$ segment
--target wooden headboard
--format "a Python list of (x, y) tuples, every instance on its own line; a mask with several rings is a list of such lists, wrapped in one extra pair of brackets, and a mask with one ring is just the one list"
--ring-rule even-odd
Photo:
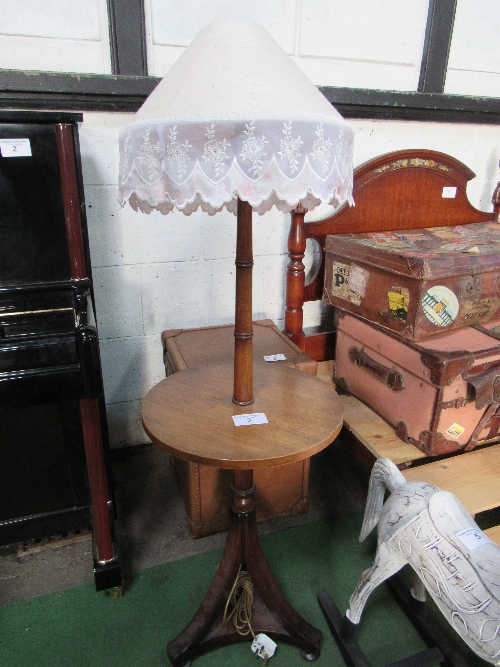
[[(300, 347), (317, 361), (333, 358), (334, 332), (322, 332), (306, 335), (303, 329), (303, 302), (322, 299), (324, 279), (324, 255), (325, 239), (328, 234), (350, 233), (419, 228), (433, 226), (449, 226), (476, 222), (499, 221), (500, 211), (500, 183), (493, 194), (494, 213), (479, 211), (470, 204), (466, 192), (467, 183), (475, 177), (474, 173), (461, 162), (448, 155), (434, 151), (410, 149), (386, 154), (365, 163), (355, 170), (353, 194), (355, 207), (345, 205), (329, 218), (315, 222), (304, 222), (305, 210), (299, 207), (291, 214), (291, 224), (288, 242), (289, 263), (287, 267), (286, 292), (285, 333)], [(307, 238), (316, 240), (322, 253), (319, 269), (309, 284), (305, 285), (305, 268), (303, 262)], [(456, 196), (452, 198), (443, 198), (443, 187), (457, 187)]]

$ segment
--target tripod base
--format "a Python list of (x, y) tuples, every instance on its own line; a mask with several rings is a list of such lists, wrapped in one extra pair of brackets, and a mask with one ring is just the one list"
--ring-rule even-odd
[(313, 661), (319, 657), (322, 633), (304, 620), (289, 604), (274, 579), (265, 560), (259, 544), (255, 516), (254, 488), (251, 471), (243, 471), (246, 483), (238, 485), (238, 481), (243, 475), (235, 472), (232, 509), (225, 548), (214, 579), (199, 609), (184, 631), (166, 646), (172, 667), (186, 667), (193, 657), (208, 650), (232, 643), (252, 640), (252, 634), (243, 636), (238, 633), (231, 622), (223, 623), (224, 609), (240, 567), (250, 575), (254, 589), (251, 624), (254, 634), (265, 633), (275, 641), (281, 641), (298, 647), (304, 660)]

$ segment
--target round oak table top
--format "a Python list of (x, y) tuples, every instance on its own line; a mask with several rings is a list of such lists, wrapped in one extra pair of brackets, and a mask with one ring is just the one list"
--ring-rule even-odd
[[(279, 364), (261, 362), (253, 365), (254, 403), (242, 407), (232, 403), (233, 383), (233, 364), (219, 363), (183, 370), (161, 381), (149, 391), (142, 403), (142, 419), (145, 430), (151, 440), (175, 456), (189, 461), (234, 470), (279, 465), (307, 458), (320, 451), (334, 440), (341, 428), (343, 416), (340, 400), (333, 388), (321, 380), (302, 371)], [(232, 416), (251, 413), (264, 413), (269, 423), (235, 426)]]

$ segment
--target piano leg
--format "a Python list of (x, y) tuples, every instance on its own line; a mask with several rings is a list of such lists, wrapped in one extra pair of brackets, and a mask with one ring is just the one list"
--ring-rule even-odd
[(112, 595), (119, 597), (123, 592), (123, 587), (120, 564), (114, 542), (114, 524), (113, 505), (108, 486), (105, 464), (100, 415), (98, 399), (94, 398), (80, 399), (80, 407), (89, 486), (91, 501), (93, 532), (94, 556), (94, 573), (96, 590), (110, 590)]

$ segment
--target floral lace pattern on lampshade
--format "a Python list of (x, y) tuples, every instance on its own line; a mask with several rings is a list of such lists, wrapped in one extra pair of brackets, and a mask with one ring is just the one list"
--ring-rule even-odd
[(148, 212), (154, 209), (167, 213), (175, 207), (188, 214), (200, 207), (212, 215), (224, 207), (231, 211), (236, 211), (236, 193), (262, 215), (274, 205), (287, 213), (300, 203), (309, 210), (322, 203), (340, 205), (347, 201), (351, 202), (353, 132), (347, 124), (331, 116), (292, 116), (287, 119), (273, 117), (271, 112), (249, 119), (234, 115), (218, 118), (191, 118), (159, 119), (145, 123), (138, 121), (127, 126), (120, 136), (120, 200), (123, 205), (128, 199), (133, 208)]

